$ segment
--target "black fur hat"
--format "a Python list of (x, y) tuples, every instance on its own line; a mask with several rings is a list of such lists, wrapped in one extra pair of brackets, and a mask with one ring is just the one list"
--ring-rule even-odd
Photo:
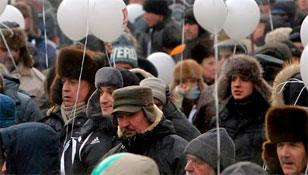
[[(63, 85), (61, 81), (61, 78), (66, 77), (64, 78), (75, 79), (79, 79), (82, 62), (83, 56), (83, 49), (73, 46), (69, 46), (61, 49), (58, 56), (56, 66), (56, 77), (55, 77), (51, 86), (51, 93), (50, 100), (52, 104), (59, 104), (59, 106), (62, 102), (62, 87)], [(96, 71), (99, 69), (99, 64), (96, 64), (92, 57), (92, 53), (89, 52), (91, 51), (86, 51), (84, 60), (84, 64), (81, 79), (87, 81), (91, 85), (91, 89), (89, 93), (91, 95), (95, 89), (94, 84)]]
[(144, 11), (157, 14), (165, 16), (169, 16), (171, 15), (171, 11), (168, 6), (169, 6), (169, 2), (168, 1), (170, 0), (145, 0), (143, 7)]
[(283, 107), (273, 107), (268, 110), (265, 121), (266, 127), (266, 133), (267, 141), (263, 145), (263, 151), (262, 156), (266, 164), (269, 168), (272, 174), (282, 174), (282, 169), (281, 169), (276, 149), (277, 147), (277, 143), (282, 142), (295, 142), (299, 141), (303, 142), (303, 143), (307, 151), (308, 122), (308, 113), (306, 108), (297, 106), (285, 106)]

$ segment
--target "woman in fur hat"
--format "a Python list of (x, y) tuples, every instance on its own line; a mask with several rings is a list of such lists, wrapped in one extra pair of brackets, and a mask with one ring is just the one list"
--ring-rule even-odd
[(173, 97), (173, 100), (176, 106), (177, 107), (182, 110), (182, 111), (192, 122), (192, 117), (194, 116), (195, 110), (200, 94), (200, 93), (206, 86), (203, 79), (203, 74), (201, 66), (194, 60), (190, 59), (189, 59), (178, 62), (176, 65), (173, 72), (173, 79), (171, 83), (170, 89), (172, 93)]
[(87, 102), (90, 96), (95, 90), (94, 84), (95, 74), (100, 66), (94, 60), (89, 51), (86, 51), (84, 59), (84, 64), (80, 83), (79, 87), (79, 78), (84, 51), (80, 48), (75, 46), (70, 46), (61, 49), (57, 59), (56, 70), (56, 75), (51, 86), (50, 95), (50, 102), (52, 106), (47, 112), (46, 116), (43, 120), (43, 122), (49, 125), (56, 130), (60, 138), (62, 150), (61, 167), (61, 173), (72, 173), (72, 154), (74, 153), (77, 142), (76, 138), (80, 137), (80, 129), (87, 120), (86, 113)]
[[(269, 106), (269, 100), (271, 93), (271, 88), (262, 77), (262, 70), (260, 64), (255, 58), (245, 55), (235, 55), (225, 61), (222, 70), (218, 83), (218, 96), (220, 104), (219, 121), (220, 127), (225, 128), (235, 144), (236, 150), (236, 161), (251, 161), (262, 166), (263, 162), (261, 157), (262, 149), (262, 144), (265, 140), (264, 125), (264, 120), (265, 114)], [(211, 127), (216, 127), (216, 117), (214, 117), (211, 122)]]

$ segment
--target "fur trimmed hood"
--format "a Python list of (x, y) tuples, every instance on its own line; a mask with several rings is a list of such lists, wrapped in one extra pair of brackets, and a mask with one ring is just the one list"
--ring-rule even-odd
[[(33, 66), (34, 62), (34, 61), (27, 46), (27, 36), (24, 30), (20, 28), (15, 28), (17, 27), (13, 28), (10, 28), (10, 30), (1, 28), (1, 30), (10, 49), (18, 50), (19, 48), (20, 52), (20, 57), (22, 60), (25, 66), (30, 68)], [(1, 36), (0, 38), (0, 49), (7, 50), (7, 49)], [(11, 29), (13, 33), (10, 32)]]
[[(289, 83), (284, 86), (283, 82), (286, 82), (292, 78), (296, 79), (298, 78), (293, 76), (299, 75), (300, 77), (300, 63), (297, 61), (293, 62), (288, 62), (284, 67), (277, 75), (274, 81), (273, 86), (273, 92), (271, 98), (271, 106), (278, 106), (293, 105), (294, 101), (300, 93), (300, 92), (304, 86), (304, 84), (298, 83)], [(300, 102), (306, 102), (308, 101), (303, 98), (306, 98), (305, 94), (307, 94), (307, 90), (305, 88), (300, 97), (298, 100), (298, 103), (295, 105), (304, 105)], [(281, 89), (284, 88), (283, 90)]]
[[(61, 80), (64, 77), (71, 79), (79, 79), (80, 71), (82, 62), (83, 54), (83, 49), (75, 47), (76, 46), (69, 46), (61, 49), (58, 56), (56, 66), (56, 75), (51, 86), (50, 91), (51, 91), (50, 100), (52, 104), (56, 104), (61, 105), (62, 103), (62, 88), (63, 84)], [(85, 55), (83, 71), (82, 70), (82, 75), (81, 79), (87, 81), (92, 86), (89, 93), (89, 97), (92, 94), (95, 89), (94, 85), (95, 75), (96, 72), (99, 68), (99, 64), (96, 63), (93, 59), (91, 55), (87, 50), (85, 54)]]
[(259, 62), (254, 58), (247, 55), (240, 54), (238, 55), (232, 56), (230, 59), (226, 60), (224, 64), (223, 65), (221, 74), (218, 80), (218, 88), (219, 88), (218, 92), (219, 100), (223, 101), (227, 101), (230, 98), (231, 94), (231, 83), (232, 75), (239, 75), (245, 77), (246, 77), (253, 82), (254, 86), (255, 89), (262, 95), (265, 100), (269, 102), (269, 101), (271, 94), (271, 88), (262, 77), (262, 69)]
[(188, 59), (181, 61), (176, 64), (174, 69), (173, 72), (173, 79), (171, 83), (170, 90), (172, 91), (176, 86), (180, 84), (181, 74), (181, 67), (182, 69), (182, 79), (189, 78), (193, 78), (198, 80), (199, 87), (201, 91), (206, 88), (206, 84), (204, 83), (203, 76), (203, 71), (201, 67), (195, 60), (191, 59)]
[(298, 106), (285, 106), (283, 107), (273, 107), (269, 109), (266, 115), (265, 121), (267, 142), (263, 143), (263, 158), (270, 170), (274, 173), (278, 173), (282, 171), (279, 162), (276, 150), (277, 143), (284, 142), (293, 142), (302, 141), (307, 151), (308, 123), (308, 112), (306, 108)]

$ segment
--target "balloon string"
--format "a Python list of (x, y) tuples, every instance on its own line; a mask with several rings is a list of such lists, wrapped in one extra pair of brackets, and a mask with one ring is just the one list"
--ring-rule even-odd
[[(77, 94), (76, 93), (76, 98), (73, 110), (72, 128), (71, 131), (71, 139), (73, 136), (73, 132), (75, 119), (77, 106), (78, 101), (79, 97), (81, 81), (83, 70), (85, 57), (86, 53), (86, 48), (88, 40), (89, 30), (89, 22), (88, 17), (87, 15), (86, 22), (87, 22), (86, 31), (85, 46), (84, 46), (82, 62), (80, 72), (78, 83)], [(89, 2), (88, 0), (88, 5), (87, 9), (89, 9)]]
[[(290, 83), (297, 83), (304, 84), (304, 82), (298, 79), (293, 78), (288, 81), (284, 82), (283, 82), (277, 85), (274, 89), (274, 93), (278, 93), (278, 94), (282, 93), (282, 92), (287, 84)], [(306, 87), (304, 86), (301, 90), (299, 94), (296, 99), (296, 100), (293, 105), (296, 105), (303, 91)], [(278, 92), (278, 88), (280, 88), (279, 90)]]
[[(7, 42), (3, 33), (1, 29), (0, 28), (0, 33), (3, 41), (6, 47), (9, 54), (11, 60), (16, 70), (17, 74), (18, 77), (16, 78), (20, 78), (21, 76), (20, 72), (17, 66), (12, 54), (8, 44), (7, 43)], [(5, 27), (7, 27), (11, 33), (11, 36), (15, 34), (13, 32), (8, 26), (4, 25), (6, 24), (0, 23), (2, 25)]]
[[(180, 86), (182, 86), (182, 82), (183, 80), (182, 81), (183, 73), (183, 69), (182, 71), (183, 67), (183, 61), (182, 63), (183, 59), (183, 53), (185, 49), (181, 52), (181, 56), (180, 60), (181, 58), (180, 71)], [(183, 23), (182, 30), (181, 41), (181, 45), (184, 46), (185, 39), (184, 30), (185, 25), (185, 21), (186, 20), (182, 19), (182, 25)], [(184, 9), (185, 11), (185, 6)], [(186, 44), (185, 47), (186, 49)]]
[[(271, 8), (270, 0), (267, 0), (267, 2), (269, 5), (269, 13), (270, 23), (271, 31), (273, 31), (274, 30), (273, 23), (272, 15)], [(263, 4), (262, 3), (262, 5), (263, 5)]]
[(235, 43), (234, 46), (233, 55), (237, 54), (236, 53), (237, 46), (237, 42), (233, 42)]
[[(218, 94), (218, 72), (216, 69), (215, 74), (215, 97), (216, 115), (216, 119), (217, 137), (217, 151), (217, 175), (220, 175), (220, 156), (221, 152), (220, 146), (221, 148), (220, 138), (220, 134), (219, 117), (219, 111)], [(214, 41), (215, 49), (215, 56), (216, 64), (218, 64), (218, 44), (217, 46), (218, 40), (218, 35), (216, 31), (214, 37), (215, 37)]]
[[(109, 57), (107, 46), (107, 44), (104, 44), (105, 48), (106, 55), (109, 66), (112, 67), (112, 65), (111, 61)], [(115, 64), (114, 63), (114, 65), (115, 65)]]
[(43, 6), (43, 17), (44, 31), (45, 45), (45, 58), (46, 66), (47, 70), (49, 66), (48, 63), (48, 54), (47, 49), (48, 51), (47, 46), (47, 37), (46, 24), (45, 9), (45, 5), (44, 0), (42, 0)]

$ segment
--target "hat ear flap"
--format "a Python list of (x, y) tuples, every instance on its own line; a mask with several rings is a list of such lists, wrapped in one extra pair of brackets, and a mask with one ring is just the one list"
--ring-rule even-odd
[(277, 154), (276, 147), (277, 149), (277, 145), (272, 143), (269, 141), (268, 141), (263, 144), (263, 148), (262, 157), (264, 161), (271, 173), (269, 174), (283, 174)]
[(59, 104), (57, 105), (61, 105), (62, 103), (62, 90), (63, 84), (61, 78), (60, 79), (57, 75), (54, 79), (50, 89), (50, 101), (52, 105)]

